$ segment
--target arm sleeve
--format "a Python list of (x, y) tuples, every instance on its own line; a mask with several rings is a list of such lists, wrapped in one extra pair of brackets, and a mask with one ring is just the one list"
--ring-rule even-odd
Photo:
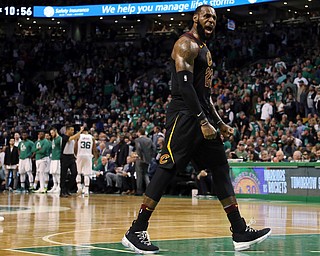
[(206, 117), (202, 110), (198, 97), (195, 90), (193, 86), (193, 76), (192, 72), (184, 70), (182, 71), (177, 72), (177, 77), (180, 90), (183, 99), (185, 103), (193, 115), (195, 115), (199, 121), (200, 121), (207, 118)]

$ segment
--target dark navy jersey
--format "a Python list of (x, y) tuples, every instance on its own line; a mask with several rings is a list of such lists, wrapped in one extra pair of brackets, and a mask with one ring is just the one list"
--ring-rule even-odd
[[(199, 52), (197, 56), (194, 61), (194, 67), (193, 76), (194, 78), (193, 85), (198, 97), (201, 106), (204, 113), (207, 117), (211, 117), (210, 102), (210, 94), (212, 85), (213, 69), (213, 63), (210, 51), (205, 44), (196, 38), (190, 33), (186, 33), (181, 36), (188, 37), (199, 45)], [(188, 110), (188, 108), (185, 104), (182, 97), (179, 86), (177, 78), (177, 73), (175, 67), (175, 61), (172, 59), (171, 65), (172, 75), (171, 79), (172, 83), (172, 88), (171, 92), (172, 96), (172, 100), (167, 111), (172, 112), (184, 110)]]

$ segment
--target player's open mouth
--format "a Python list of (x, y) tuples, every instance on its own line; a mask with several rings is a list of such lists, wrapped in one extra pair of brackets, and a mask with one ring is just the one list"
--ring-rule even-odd
[(213, 26), (205, 26), (205, 28), (204, 28), (206, 33), (212, 33), (213, 31)]

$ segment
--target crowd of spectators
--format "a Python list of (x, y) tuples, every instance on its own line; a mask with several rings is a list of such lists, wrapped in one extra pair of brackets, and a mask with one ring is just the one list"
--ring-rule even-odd
[[(66, 124), (86, 125), (96, 140), (102, 157), (112, 153), (112, 148), (122, 143), (129, 146), (128, 154), (115, 159), (117, 167), (124, 167), (133, 150), (137, 131), (142, 127), (160, 150), (162, 141), (156, 134), (165, 134), (165, 110), (171, 99), (170, 90), (170, 50), (176, 36), (149, 36), (138, 42), (95, 42), (91, 40), (78, 42), (64, 38), (53, 40), (47, 39), (14, 37), (4, 40), (0, 45), (1, 64), (0, 85), (0, 146), (8, 146), (9, 138), (25, 129), (32, 140), (37, 140), (37, 129), (48, 129), (52, 126), (58, 127), (62, 133)], [(213, 54), (216, 68), (212, 85), (212, 97), (216, 107), (226, 123), (235, 128), (234, 136), (224, 142), (226, 153), (230, 159), (236, 158), (245, 161), (320, 161), (320, 86), (320, 51), (319, 32), (312, 26), (290, 28), (279, 27), (228, 32), (223, 29), (217, 32), (216, 39), (208, 44)], [(239, 68), (238, 63), (244, 64)]]

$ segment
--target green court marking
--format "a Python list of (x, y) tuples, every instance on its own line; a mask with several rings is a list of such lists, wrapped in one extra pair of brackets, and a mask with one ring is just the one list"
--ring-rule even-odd
[(309, 203), (319, 203), (320, 201), (320, 197), (316, 196), (297, 196), (291, 195), (271, 194), (267, 194), (269, 195), (263, 194), (237, 194), (236, 197), (238, 198), (257, 199), (264, 200), (287, 201), (291, 201)]
[[(291, 256), (295, 255), (312, 256), (316, 255), (320, 253), (320, 235), (316, 234), (312, 234), (308, 235), (272, 235), (262, 243), (254, 246), (249, 251), (234, 252), (231, 237), (216, 238), (196, 239), (166, 240), (154, 241), (154, 244), (160, 247), (160, 251), (158, 255), (167, 256), (199, 256), (220, 255), (229, 256), (227, 255), (241, 256), (262, 255), (275, 256), (279, 255), (283, 256), (286, 255)], [(119, 243), (100, 243), (96, 244), (73, 246), (69, 245), (61, 246), (55, 246), (13, 249), (15, 252), (42, 253), (47, 255), (90, 256), (88, 255), (98, 256), (104, 256), (108, 255), (112, 256), (129, 255), (134, 255), (132, 252), (126, 249)]]

